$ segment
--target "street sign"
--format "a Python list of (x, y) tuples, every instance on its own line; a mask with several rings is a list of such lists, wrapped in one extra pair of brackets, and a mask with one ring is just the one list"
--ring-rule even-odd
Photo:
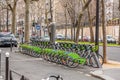
[(40, 30), (40, 25), (36, 25), (36, 30)]

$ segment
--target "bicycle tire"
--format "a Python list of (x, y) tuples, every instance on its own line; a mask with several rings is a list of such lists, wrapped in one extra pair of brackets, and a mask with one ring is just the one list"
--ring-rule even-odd
[(51, 75), (49, 78), (55, 78), (57, 80), (63, 80), (63, 78), (58, 75), (58, 76)]
[[(90, 65), (95, 68), (98, 68), (97, 63), (97, 61), (95, 59), (95, 55), (91, 55), (93, 56), (90, 56), (89, 61)], [(103, 57), (99, 54), (98, 55), (100, 62), (100, 64), (103, 65), (104, 59), (103, 61)], [(93, 59), (95, 60), (92, 60)], [(101, 60), (100, 61), (100, 59), (101, 59)], [(94, 61), (96, 62), (93, 62)]]
[(99, 54), (98, 55), (99, 60), (101, 64), (102, 66), (104, 62), (103, 56)]
[(67, 62), (67, 66), (71, 68), (75, 68), (79, 66), (79, 61), (75, 61), (74, 59), (70, 58), (68, 58)]
[(67, 66), (67, 58), (64, 56), (63, 56), (58, 60), (60, 60), (60, 64), (65, 65), (63, 66)]

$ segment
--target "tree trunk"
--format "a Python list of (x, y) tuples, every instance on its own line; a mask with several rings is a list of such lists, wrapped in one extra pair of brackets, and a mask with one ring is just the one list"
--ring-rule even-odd
[[(89, 6), (87, 9), (89, 21), (89, 25), (90, 33), (90, 42), (94, 42), (94, 37), (92, 25), (92, 21), (90, 13)], [(84, 0), (84, 4), (86, 1)]]
[(107, 63), (107, 55), (106, 52), (107, 54), (106, 50), (107, 44), (106, 36), (106, 32), (105, 19), (105, 9), (104, 0), (101, 0), (102, 6), (102, 24), (103, 36), (103, 53), (104, 63)]
[(119, 21), (119, 32), (118, 43), (120, 46), (120, 18)]
[(75, 42), (78, 43), (78, 39), (80, 30), (80, 25), (82, 18), (83, 14), (85, 10), (88, 6), (90, 4), (91, 0), (88, 0), (84, 6), (82, 10), (82, 12), (80, 12), (78, 20), (77, 32), (76, 33), (76, 38)]
[(65, 40), (67, 40), (67, 11), (65, 6), (65, 20), (66, 24), (65, 29)]
[(30, 34), (29, 29), (29, 10), (30, 0), (25, 0), (25, 42), (29, 42), (29, 32)]
[(83, 26), (81, 26), (81, 40), (79, 41), (83, 42)]
[(119, 1), (119, 32), (118, 43), (120, 46), (120, 0)]
[[(0, 32), (2, 32), (2, 24), (1, 15), (0, 16)], [(2, 11), (0, 11), (0, 13), (2, 13)]]
[(16, 34), (16, 8), (15, 6), (12, 12), (12, 29), (11, 29), (13, 34)]
[(89, 23), (90, 35), (90, 42), (94, 42), (94, 37), (92, 25), (91, 14), (90, 16), (89, 6), (88, 9), (88, 15), (89, 21), (90, 25)]
[(73, 40), (73, 26), (71, 26), (71, 40)]

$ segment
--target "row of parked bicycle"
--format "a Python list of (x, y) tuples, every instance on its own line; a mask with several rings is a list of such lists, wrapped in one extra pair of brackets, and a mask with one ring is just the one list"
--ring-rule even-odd
[(31, 45), (40, 47), (41, 48), (47, 48), (57, 50), (62, 50), (66, 52), (67, 53), (73, 52), (76, 53), (81, 57), (86, 59), (86, 65), (93, 66), (94, 67), (98, 67), (98, 64), (102, 65), (104, 60), (103, 59), (102, 55), (98, 54), (96, 54), (96, 51), (99, 49), (97, 48), (99, 47), (90, 45), (82, 44), (68, 43), (60, 42), (53, 44), (52, 44), (48, 41), (33, 41), (32, 40)]
[(27, 54), (34, 57), (40, 57), (48, 61), (54, 62), (58, 64), (60, 64), (73, 68), (77, 67), (79, 64), (83, 64), (82, 65), (86, 63), (86, 59), (81, 57), (77, 54), (72, 52), (68, 52), (61, 50), (47, 49), (49, 48), (44, 49), (36, 46), (26, 45), (27, 44), (23, 44), (19, 46), (22, 48), (22, 53)]

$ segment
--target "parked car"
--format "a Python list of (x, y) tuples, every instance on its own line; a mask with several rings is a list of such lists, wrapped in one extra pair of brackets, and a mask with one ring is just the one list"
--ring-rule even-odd
[(90, 41), (90, 36), (83, 36), (83, 41), (88, 42)]
[(79, 42), (81, 40), (81, 36), (79, 36), (78, 38)]
[(48, 36), (44, 36), (40, 39), (43, 41), (50, 41), (50, 37)]
[(41, 40), (42, 37), (41, 36), (33, 35), (30, 37), (30, 40)]
[(59, 40), (64, 40), (65, 38), (66, 37), (62, 34), (56, 34), (56, 39)]
[(112, 35), (108, 35), (106, 36), (107, 42), (108, 43), (116, 43), (115, 37), (114, 39)]
[(71, 40), (71, 36), (69, 35), (67, 35), (66, 38), (67, 40)]
[(78, 38), (79, 40), (84, 39), (82, 41), (88, 42), (89, 40), (90, 42), (90, 36), (83, 36), (83, 39), (82, 36), (79, 36)]
[(0, 46), (10, 46), (12, 42), (12, 46), (18, 47), (17, 46), (18, 43), (16, 38), (15, 35), (10, 32), (0, 32)]

